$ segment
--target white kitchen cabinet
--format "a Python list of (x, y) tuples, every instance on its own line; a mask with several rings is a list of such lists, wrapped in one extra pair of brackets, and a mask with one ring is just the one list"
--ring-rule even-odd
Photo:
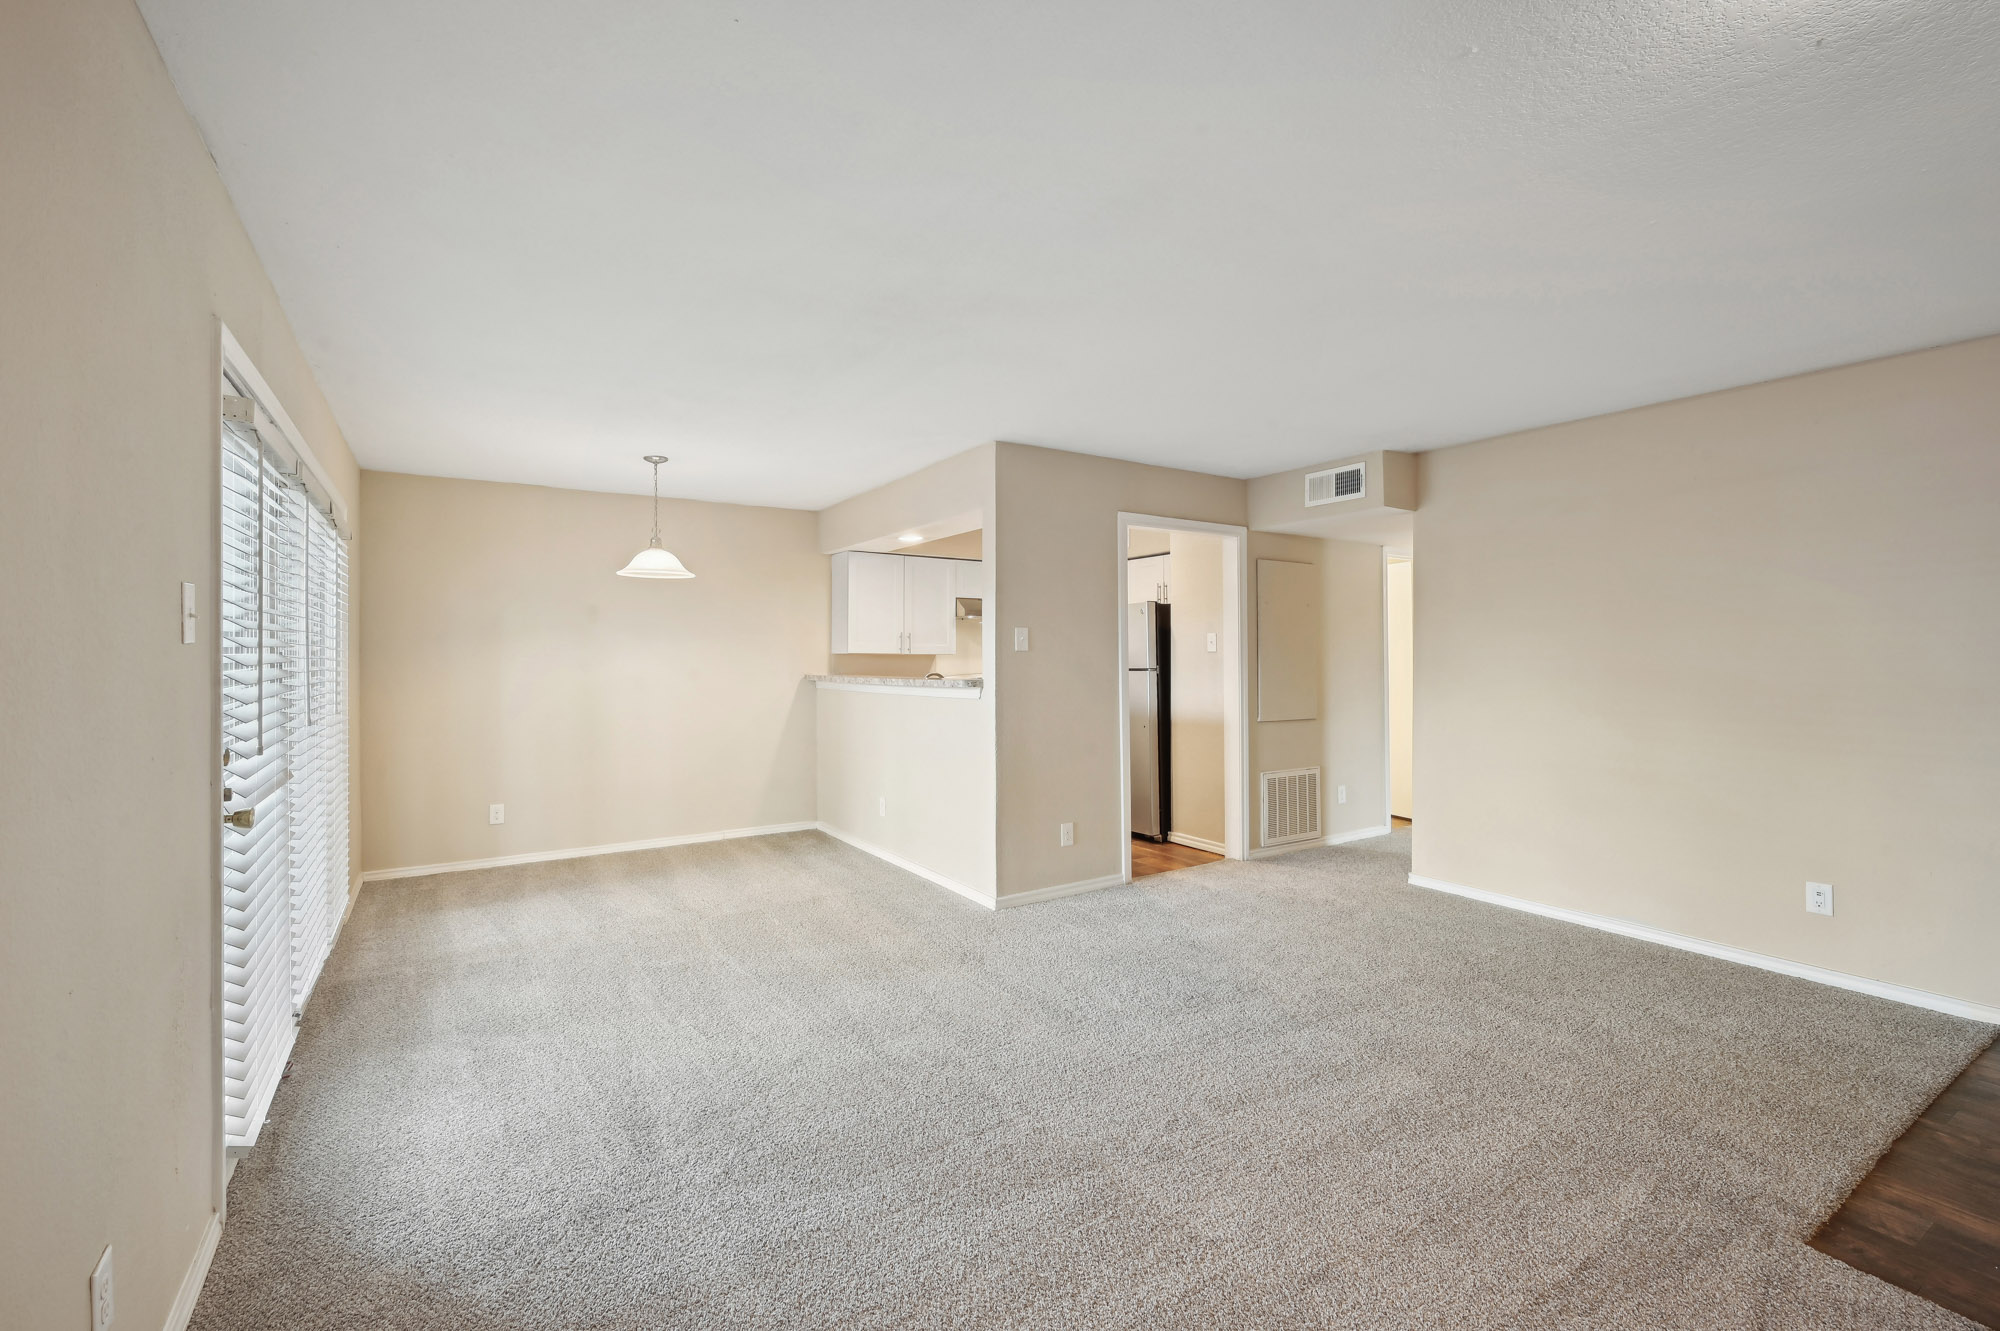
[(962, 598), (984, 599), (986, 594), (986, 573), (984, 563), (979, 560), (952, 560), (955, 570), (955, 597)]
[(905, 557), (904, 562), (905, 651), (914, 654), (948, 654), (956, 651), (956, 621), (954, 591), (955, 561), (941, 558)]
[(1132, 604), (1154, 601), (1166, 602), (1170, 599), (1168, 586), (1169, 556), (1165, 554), (1127, 559), (1127, 603)]
[(953, 566), (960, 561), (879, 553), (851, 551), (832, 556), (831, 649), (836, 654), (949, 654), (957, 649)]
[(841, 653), (891, 654), (902, 652), (904, 628), (904, 558), (895, 555), (863, 552), (840, 552), (832, 556), (832, 652)]

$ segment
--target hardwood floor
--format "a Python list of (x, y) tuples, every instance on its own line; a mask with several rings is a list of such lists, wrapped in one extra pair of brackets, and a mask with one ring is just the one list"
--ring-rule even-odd
[(1172, 843), (1157, 843), (1135, 836), (1132, 840), (1132, 870), (1134, 878), (1158, 874), (1218, 860), (1221, 855)]
[(1412, 827), (1412, 820), (1408, 818), (1398, 815), (1392, 815), (1392, 829), (1397, 829)]
[(2000, 1044), (1987, 1049), (1923, 1113), (1810, 1241), (1817, 1249), (1989, 1327), (2000, 1328)]

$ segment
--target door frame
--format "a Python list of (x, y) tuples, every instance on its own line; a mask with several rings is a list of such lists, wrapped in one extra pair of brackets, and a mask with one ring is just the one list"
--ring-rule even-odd
[(1132, 882), (1131, 771), (1131, 741), (1126, 674), (1128, 645), (1126, 602), (1128, 591), (1129, 534), (1132, 528), (1186, 532), (1221, 537), (1223, 548), (1222, 628), (1224, 857), (1239, 860), (1248, 858), (1250, 828), (1248, 641), (1249, 595), (1248, 528), (1241, 526), (1120, 511), (1116, 523), (1117, 611), (1116, 698), (1120, 771), (1119, 812), (1122, 882)]
[[(1413, 548), (1384, 546), (1381, 552), (1381, 603), (1383, 682), (1382, 710), (1384, 827), (1394, 831), (1394, 719), (1391, 677), (1393, 664), (1390, 616), (1389, 567), (1395, 563), (1414, 563)], [(1412, 675), (1412, 765), (1414, 765), (1414, 735), (1415, 713), (1413, 668)], [(1412, 580), (1410, 610), (1414, 660), (1414, 610), (1415, 588)]]
[[(272, 387), (228, 325), (217, 318), (210, 384), (212, 411), (209, 434), (210, 555), (200, 584), (206, 599), (198, 598), (197, 625), (209, 658), (208, 834), (211, 851), (209, 878), (210, 924), (210, 1092), (213, 1157), (211, 1178), (212, 1206), (218, 1218), (227, 1214), (227, 1188), (240, 1155), (226, 1145), (223, 1015), (223, 836), (221, 819), (223, 773), (219, 759), (224, 747), (222, 698), (223, 658), (221, 565), (223, 556), (220, 441), (223, 435), (223, 397), (244, 391), (258, 406), (271, 428), (267, 443), (278, 457), (290, 463), (301, 484), (330, 511), (343, 540), (351, 533), (350, 501), (337, 486)], [(351, 911), (358, 889), (357, 865), (350, 858), (349, 907)], [(348, 713), (351, 725), (353, 680), (350, 657), (342, 664), (349, 684)], [(350, 785), (349, 840), (357, 807)], [(342, 643), (343, 654), (351, 650), (352, 631)], [(350, 731), (350, 780), (354, 737)]]

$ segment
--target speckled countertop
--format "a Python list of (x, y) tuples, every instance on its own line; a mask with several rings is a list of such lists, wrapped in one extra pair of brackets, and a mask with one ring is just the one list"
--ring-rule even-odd
[(941, 690), (979, 690), (983, 685), (983, 679), (978, 677), (937, 679), (887, 676), (843, 675), (821, 675), (807, 675), (808, 680), (821, 685), (859, 685)]

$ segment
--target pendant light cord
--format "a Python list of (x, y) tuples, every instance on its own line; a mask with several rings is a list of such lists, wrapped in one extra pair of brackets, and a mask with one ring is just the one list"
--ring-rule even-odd
[(658, 483), (660, 462), (653, 462), (653, 520), (651, 546), (656, 548), (661, 546), (658, 506), (659, 502)]

